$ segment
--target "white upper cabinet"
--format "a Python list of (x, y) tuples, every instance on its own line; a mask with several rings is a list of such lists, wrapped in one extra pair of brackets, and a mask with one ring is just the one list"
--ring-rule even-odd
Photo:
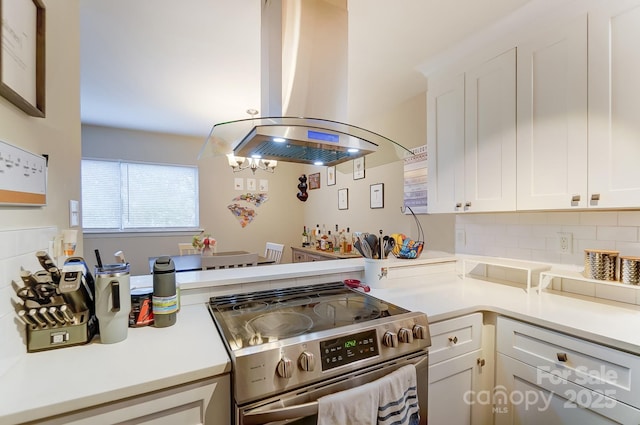
[(472, 212), (497, 211), (512, 211), (516, 209), (516, 49), (514, 48), (465, 73), (465, 210)]
[(464, 74), (435, 80), (430, 79), (427, 95), (427, 120), (428, 184), (428, 213), (447, 213), (461, 211), (464, 200)]
[(526, 42), (518, 45), (517, 70), (517, 148), (518, 152), (517, 167), (517, 209), (526, 210), (583, 208), (587, 207), (587, 61), (587, 16), (584, 15), (570, 23), (564, 23), (555, 28), (548, 29)]
[(589, 206), (602, 208), (623, 207), (640, 207), (640, 51), (637, 44), (640, 39), (640, 0), (602, 1), (602, 8), (591, 12), (589, 18)]
[(515, 114), (515, 48), (481, 64), (460, 75), (429, 80), (429, 89), (427, 93), (427, 141), (429, 177), (428, 182), (428, 212), (433, 213), (503, 211), (515, 210), (516, 201), (515, 182), (516, 141)]

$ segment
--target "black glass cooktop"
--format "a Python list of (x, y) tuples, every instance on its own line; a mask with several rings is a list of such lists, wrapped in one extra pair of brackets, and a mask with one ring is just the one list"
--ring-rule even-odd
[(310, 333), (368, 321), (404, 313), (406, 310), (361, 292), (348, 288), (341, 282), (290, 288), (261, 291), (242, 294), (214, 297), (210, 297), (209, 308), (217, 325), (231, 350), (236, 350), (247, 347), (294, 337)]

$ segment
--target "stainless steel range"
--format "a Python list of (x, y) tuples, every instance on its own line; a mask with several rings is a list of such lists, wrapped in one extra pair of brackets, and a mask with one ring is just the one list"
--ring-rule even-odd
[(421, 422), (426, 424), (428, 356), (428, 348), (431, 344), (427, 315), (419, 312), (411, 312), (336, 282), (331, 283), (210, 298), (209, 308), (218, 329), (225, 343), (232, 361), (232, 381), (236, 424), (299, 423), (315, 423), (319, 397), (351, 388), (373, 381), (407, 364), (416, 364)]

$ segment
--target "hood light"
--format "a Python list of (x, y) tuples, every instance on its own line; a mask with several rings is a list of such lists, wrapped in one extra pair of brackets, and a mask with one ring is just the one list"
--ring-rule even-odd
[(359, 152), (359, 149), (355, 148), (350, 148), (346, 151), (350, 153), (355, 153)]
[(314, 165), (319, 166), (321, 166), (325, 164), (321, 161), (316, 161), (315, 160)]
[(276, 137), (272, 139), (274, 143), (275, 142), (278, 143), (282, 143), (286, 141), (286, 139), (280, 137)]

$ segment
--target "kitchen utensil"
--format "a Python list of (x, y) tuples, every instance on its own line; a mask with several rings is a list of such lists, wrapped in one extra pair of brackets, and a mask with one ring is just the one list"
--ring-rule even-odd
[(354, 234), (356, 238), (357, 242), (359, 242), (359, 252), (366, 258), (372, 258), (372, 255), (371, 248), (369, 244), (366, 239), (366, 233), (356, 232)]
[(95, 309), (98, 320), (101, 342), (106, 343), (117, 343), (127, 338), (129, 314), (131, 309), (129, 264), (111, 264), (100, 267), (96, 267), (95, 271), (96, 303)]
[(384, 258), (387, 258), (388, 254), (392, 251), (395, 245), (395, 240), (392, 238), (388, 236), (384, 236), (383, 240), (384, 250)]
[(364, 252), (361, 247), (360, 242), (359, 240), (356, 240), (353, 245), (360, 254), (364, 257), (366, 257), (365, 253)]
[(54, 296), (57, 295), (57, 288), (55, 285), (48, 283), (39, 283), (32, 286), (25, 287), (21, 288), (17, 291), (17, 295), (25, 302), (30, 301), (37, 303), (38, 305), (42, 305), (49, 304)]
[(378, 239), (376, 235), (372, 234), (367, 234), (366, 237), (366, 241), (370, 248), (371, 254), (368, 258), (375, 258), (377, 257), (378, 249)]
[(356, 279), (345, 279), (344, 282), (346, 286), (356, 289), (359, 288), (363, 289), (364, 292), (370, 292), (370, 287), (360, 282), (360, 280)]

